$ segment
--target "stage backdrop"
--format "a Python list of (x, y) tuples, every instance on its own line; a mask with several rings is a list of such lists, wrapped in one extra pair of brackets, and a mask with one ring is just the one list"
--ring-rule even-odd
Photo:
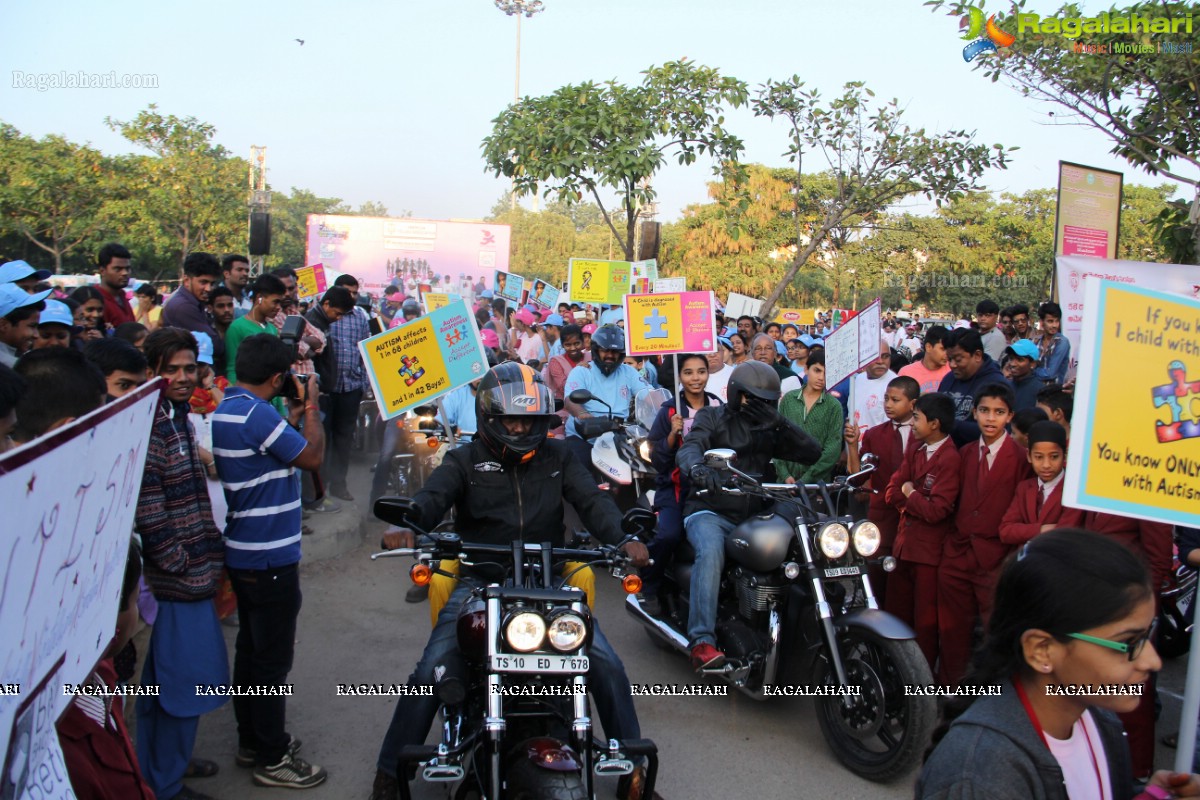
[(485, 289), (491, 290), (494, 272), (509, 270), (511, 227), (503, 224), (333, 215), (309, 215), (307, 221), (306, 264), (322, 263), (327, 271), (350, 274), (357, 278), (363, 290), (376, 294), (393, 282), (413, 298), (417, 296), (419, 283), (429, 285), (431, 291), (459, 294), (470, 302)]

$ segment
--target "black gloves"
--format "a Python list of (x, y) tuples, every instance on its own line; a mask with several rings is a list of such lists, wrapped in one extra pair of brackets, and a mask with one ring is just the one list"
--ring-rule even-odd
[(693, 490), (706, 490), (711, 493), (715, 493), (719, 492), (721, 483), (719, 473), (701, 463), (692, 467), (689, 474)]
[(741, 413), (753, 429), (767, 429), (776, 427), (780, 418), (777, 408), (771, 403), (754, 398), (743, 398)]

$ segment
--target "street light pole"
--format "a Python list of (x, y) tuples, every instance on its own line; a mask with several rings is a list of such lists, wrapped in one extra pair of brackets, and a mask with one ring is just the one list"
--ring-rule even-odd
[[(520, 101), (521, 27), (521, 16), (532, 18), (536, 14), (544, 10), (544, 3), (540, 0), (494, 0), (495, 6), (509, 16), (515, 16), (517, 21), (514, 99), (514, 104)], [(511, 195), (510, 209), (515, 210), (517, 203), (515, 188)]]

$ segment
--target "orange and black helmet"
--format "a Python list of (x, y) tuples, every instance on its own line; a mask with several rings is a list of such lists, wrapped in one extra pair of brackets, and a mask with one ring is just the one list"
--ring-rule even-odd
[[(522, 461), (530, 459), (546, 438), (551, 420), (556, 416), (553, 396), (538, 372), (526, 365), (515, 362), (505, 362), (493, 368), (482, 378), (476, 391), (476, 412), (480, 438), (499, 459), (510, 461)], [(503, 417), (528, 419), (531, 424), (527, 432), (510, 434), (504, 423)]]

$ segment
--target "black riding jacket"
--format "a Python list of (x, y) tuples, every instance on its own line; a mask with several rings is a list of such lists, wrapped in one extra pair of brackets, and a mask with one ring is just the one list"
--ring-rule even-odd
[(514, 465), (501, 462), (480, 438), (447, 453), (441, 465), (431, 473), (424, 486), (412, 499), (420, 509), (421, 517), (417, 522), (425, 530), (432, 529), (452, 506), (456, 509), (455, 529), (466, 541), (489, 544), (507, 544), (518, 539), (533, 543), (549, 542), (556, 547), (564, 546), (563, 499), (573, 504), (591, 534), (599, 541), (616, 545), (623, 537), (620, 525), (622, 516), (611, 496), (599, 489), (590, 470), (579, 462), (561, 440), (547, 439), (528, 462)]
[[(821, 454), (821, 445), (812, 437), (790, 421), (779, 415), (773, 428), (753, 429), (745, 417), (727, 405), (722, 407), (705, 407), (696, 412), (694, 425), (677, 452), (676, 463), (683, 475), (689, 474), (692, 467), (703, 463), (705, 450), (719, 448), (731, 448), (738, 454), (734, 466), (740, 471), (759, 478), (763, 483), (777, 480), (772, 459), (781, 458), (802, 463), (813, 463)], [(740, 522), (772, 505), (772, 501), (750, 496), (740, 496), (722, 493), (699, 495), (693, 492), (688, 495), (684, 508), (684, 516), (700, 511), (712, 511), (733, 521)]]

